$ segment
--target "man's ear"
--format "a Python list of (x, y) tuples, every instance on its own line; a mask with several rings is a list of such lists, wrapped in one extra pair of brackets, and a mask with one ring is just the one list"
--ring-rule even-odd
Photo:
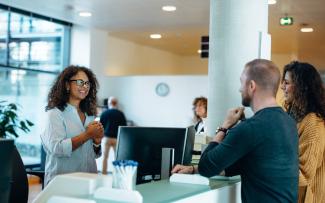
[(250, 80), (249, 84), (249, 88), (251, 92), (255, 92), (256, 88), (256, 82), (254, 80)]

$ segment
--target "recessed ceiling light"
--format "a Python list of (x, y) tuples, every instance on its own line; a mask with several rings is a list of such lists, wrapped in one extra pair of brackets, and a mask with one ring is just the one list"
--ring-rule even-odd
[(168, 6), (164, 6), (163, 5), (162, 10), (165, 11), (169, 12), (176, 11), (176, 7), (174, 6), (169, 5)]
[(83, 12), (79, 12), (79, 16), (84, 17), (91, 17), (92, 15), (92, 13), (91, 12), (81, 11)]
[(275, 0), (268, 0), (268, 4), (271, 5), (277, 4), (275, 3), (278, 1)]
[(202, 50), (200, 49), (196, 51), (198, 52), (196, 53), (201, 54), (202, 52)]
[(307, 27), (303, 27), (305, 28), (301, 28), (300, 31), (303, 32), (313, 32), (314, 31), (313, 28)]
[(151, 33), (150, 38), (155, 39), (160, 39), (162, 36), (159, 34), (152, 34)]

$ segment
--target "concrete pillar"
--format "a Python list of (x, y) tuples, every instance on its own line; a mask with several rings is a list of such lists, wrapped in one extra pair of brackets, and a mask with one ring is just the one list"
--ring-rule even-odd
[(208, 72), (209, 78), (208, 103), (208, 136), (214, 136), (217, 126), (221, 125), (228, 109), (237, 106), (241, 106), (241, 97), (239, 92), (240, 84), (240, 75), (245, 64), (249, 61), (256, 58), (270, 58), (270, 39), (267, 34), (268, 22), (268, 7), (267, 0), (210, 0), (210, 29), (209, 34), (210, 38), (209, 57), (209, 68)]

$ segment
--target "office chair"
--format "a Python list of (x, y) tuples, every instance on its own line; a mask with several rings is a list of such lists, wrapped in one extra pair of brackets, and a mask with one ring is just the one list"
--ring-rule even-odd
[(7, 203), (9, 200), (10, 195), (10, 191), (12, 175), (12, 160), (14, 144), (13, 140), (6, 139), (2, 139), (0, 138), (0, 187), (0, 201), (1, 203), (5, 202)]
[(16, 147), (15, 146), (13, 150), (12, 163), (12, 173), (11, 186), (9, 199), (9, 203), (27, 203), (28, 201), (28, 192), (29, 192), (27, 175), (25, 169), (23, 162), (19, 153)]

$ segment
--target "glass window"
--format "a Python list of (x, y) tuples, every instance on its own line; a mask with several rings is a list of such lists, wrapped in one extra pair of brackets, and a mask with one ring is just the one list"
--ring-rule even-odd
[(20, 113), (21, 118), (31, 120), (34, 124), (29, 133), (25, 133), (21, 131), (18, 131), (19, 137), (16, 141), (17, 147), (23, 158), (27, 157), (35, 162), (39, 162), (40, 158), (40, 148), (41, 144), (40, 139), (41, 130), (44, 129), (44, 115), (47, 95), (52, 84), (56, 76), (55, 74), (42, 73), (38, 72), (22, 70), (15, 70), (0, 68), (0, 90), (1, 100), (17, 103), (20, 107)]
[(7, 33), (8, 23), (8, 12), (4, 10), (0, 9), (0, 65), (4, 65), (6, 64), (7, 52), (7, 37), (8, 31)]
[(29, 14), (25, 11), (20, 13), (18, 9), (2, 9), (6, 7), (0, 4), (0, 82), (0, 101), (6, 101), (18, 104), (20, 107), (20, 112), (21, 118), (31, 120), (34, 124), (29, 133), (18, 131), (19, 137), (16, 141), (16, 145), (24, 160), (28, 160), (34, 163), (40, 162), (40, 151), (41, 143), (40, 138), (41, 130), (44, 129), (44, 118), (46, 102), (49, 89), (58, 73), (69, 64), (69, 47), (70, 29), (71, 25), (67, 23), (56, 23), (58, 20), (45, 20), (46, 17), (35, 14)]
[(57, 21), (52, 19), (46, 20), (34, 16), (40, 16), (32, 13), (29, 14), (25, 11), (21, 13), (9, 11), (18, 9), (9, 9), (7, 10), (0, 10), (0, 65), (28, 69), (38, 70), (56, 73), (63, 69), (62, 68), (67, 66), (69, 62), (69, 54), (70, 36), (71, 24), (63, 22), (61, 23), (56, 23)]

